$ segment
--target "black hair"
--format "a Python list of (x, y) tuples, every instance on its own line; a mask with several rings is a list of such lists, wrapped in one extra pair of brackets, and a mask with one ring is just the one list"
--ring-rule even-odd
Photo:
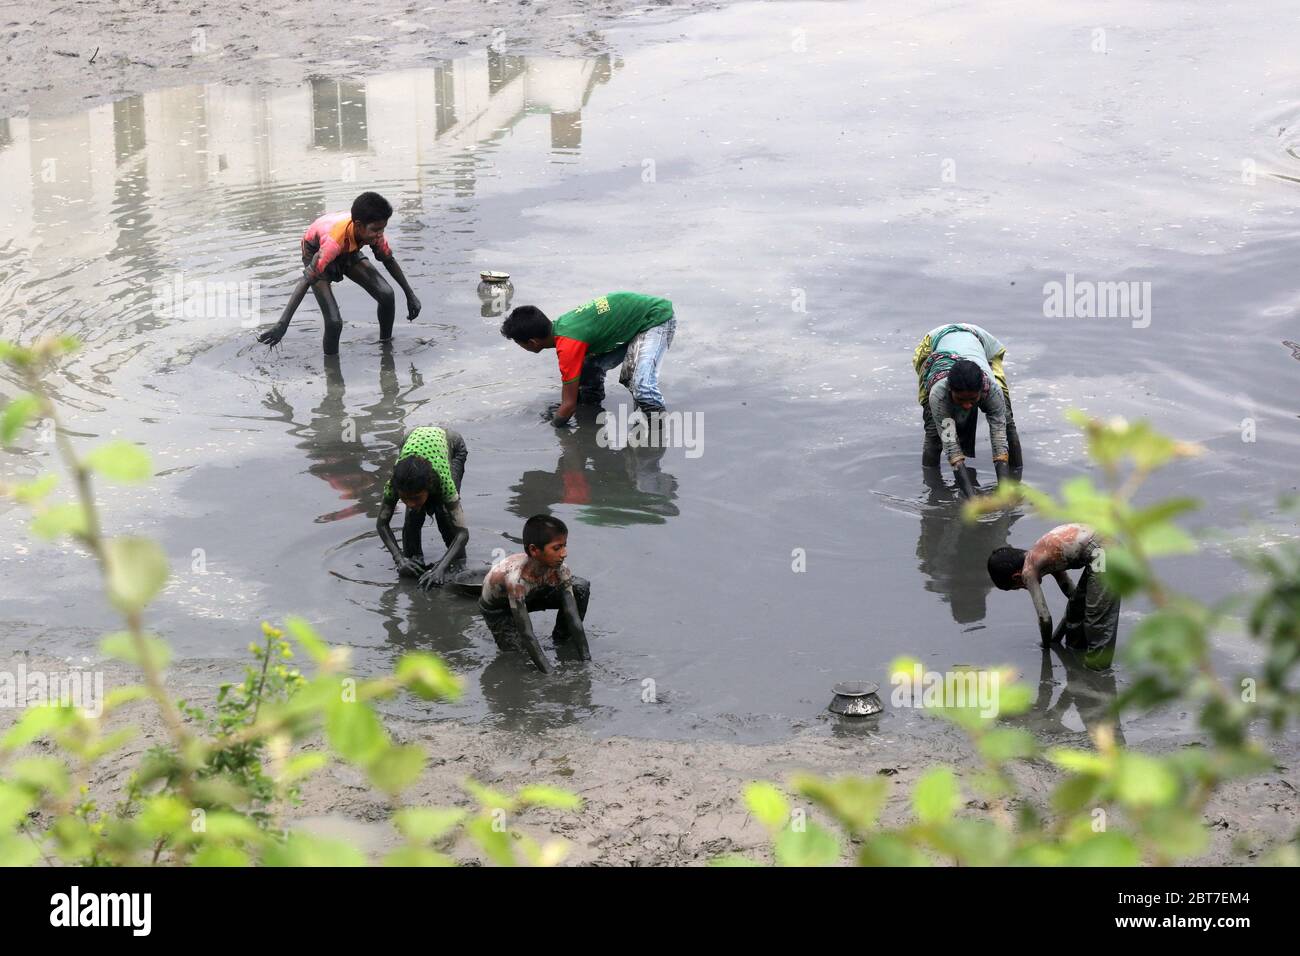
[(947, 377), (949, 391), (976, 392), (983, 391), (983, 372), (978, 364), (967, 359), (959, 359), (951, 368)]
[(526, 305), (514, 308), (503, 322), (500, 331), (503, 336), (517, 343), (524, 343), (533, 339), (547, 339), (552, 333), (551, 320), (536, 306)]
[(433, 469), (429, 461), (418, 455), (409, 455), (397, 462), (392, 473), (392, 486), (399, 496), (417, 494), (422, 491), (430, 490), (434, 481)]
[(391, 204), (382, 196), (376, 192), (366, 191), (355, 198), (351, 207), (351, 217), (353, 221), (368, 224), (387, 220), (392, 216), (393, 210)]
[(558, 537), (567, 536), (568, 532), (567, 527), (563, 521), (551, 515), (535, 515), (527, 520), (524, 526), (522, 537), (526, 554), (533, 545), (544, 550), (546, 546)]
[(1015, 590), (1020, 586), (1013, 580), (1013, 576), (1022, 570), (1026, 552), (1022, 549), (1005, 546), (993, 551), (988, 558), (987, 567), (988, 572), (994, 584), (1001, 590)]

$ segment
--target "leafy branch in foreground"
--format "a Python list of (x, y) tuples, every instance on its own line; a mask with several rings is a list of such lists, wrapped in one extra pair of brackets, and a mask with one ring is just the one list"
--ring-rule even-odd
[[(1200, 450), (1157, 433), (1145, 422), (1102, 421), (1072, 412), (1104, 477), (1103, 488), (1084, 475), (1065, 482), (1057, 498), (1026, 485), (1009, 484), (966, 505), (966, 520), (1024, 502), (1045, 518), (1091, 525), (1104, 539), (1107, 583), (1122, 597), (1145, 595), (1153, 608), (1128, 636), (1120, 653), (1133, 679), (1111, 708), (1113, 719), (1173, 704), (1195, 713), (1208, 741), (1164, 755), (1149, 755), (1117, 743), (1113, 723), (1103, 723), (1092, 732), (1093, 749), (1043, 746), (1026, 728), (997, 723), (1030, 709), (1031, 694), (999, 668), (1000, 706), (996, 717), (948, 687), (934, 713), (962, 728), (970, 737), (981, 765), (962, 779), (950, 766), (931, 767), (916, 783), (911, 794), (912, 823), (897, 828), (878, 825), (890, 789), (884, 778), (797, 776), (787, 788), (838, 825), (842, 837), (812, 821), (772, 783), (755, 782), (744, 793), (750, 813), (772, 833), (774, 859), (781, 865), (831, 864), (841, 860), (846, 842), (859, 865), (1111, 865), (1166, 864), (1203, 855), (1209, 842), (1204, 820), (1206, 804), (1228, 781), (1258, 774), (1274, 765), (1259, 724), (1275, 734), (1288, 730), (1300, 712), (1295, 674), (1300, 658), (1300, 549), (1292, 541), (1241, 558), (1262, 581), (1256, 593), (1211, 606), (1175, 588), (1156, 573), (1156, 558), (1195, 551), (1197, 541), (1174, 521), (1200, 506), (1185, 496), (1140, 507), (1134, 499), (1151, 474)], [(1234, 624), (1232, 612), (1243, 609), (1247, 634), (1263, 648), (1264, 660), (1258, 675), (1222, 676), (1211, 659), (1211, 635)], [(1029, 760), (1057, 767), (1059, 780), (1045, 805), (1016, 785), (1015, 766)], [(1295, 837), (1272, 850), (1273, 863), (1300, 864), (1300, 844)], [(904, 658), (892, 664), (891, 675), (907, 674), (920, 664)], [(730, 856), (715, 862), (725, 865), (753, 862)]]
[[(305, 782), (336, 759), (362, 770), (373, 787), (387, 796), (401, 845), (384, 859), (394, 865), (446, 865), (455, 862), (450, 853), (461, 836), (496, 864), (553, 864), (566, 850), (560, 840), (540, 844), (511, 826), (513, 818), (531, 807), (580, 808), (578, 797), (548, 787), (525, 787), (511, 796), (465, 781), (474, 809), (403, 806), (399, 798), (422, 774), (427, 759), (421, 745), (394, 743), (374, 705), (403, 691), (428, 701), (456, 698), (461, 684), (440, 659), (428, 653), (407, 653), (388, 676), (358, 680), (347, 673), (348, 648), (328, 646), (304, 618), (289, 617), (282, 628), (263, 623), (263, 643), (250, 646), (255, 660), (242, 683), (221, 685), (211, 714), (192, 704), (172, 701), (164, 683), (171, 647), (144, 627), (145, 610), (166, 584), (170, 571), (163, 550), (150, 539), (133, 536), (104, 536), (92, 481), (142, 482), (153, 475), (149, 454), (129, 442), (110, 441), (79, 457), (43, 382), (51, 366), (78, 346), (74, 338), (46, 338), (28, 349), (0, 341), (0, 359), (18, 372), (27, 390), (0, 409), (0, 440), (9, 445), (33, 420), (50, 422), (59, 455), (74, 482), (75, 500), (49, 503), (58, 479), (52, 473), (21, 484), (0, 484), (0, 493), (32, 509), (32, 533), (50, 540), (69, 537), (97, 560), (109, 601), (124, 617), (125, 629), (104, 637), (101, 651), (138, 669), (143, 683), (113, 689), (93, 715), (66, 699), (28, 708), (0, 739), (0, 864), (64, 863), (90, 865), (187, 864), (204, 865), (361, 865), (367, 859), (350, 845), (294, 830), (283, 819)], [(149, 750), (131, 775), (121, 804), (101, 811), (89, 793), (107, 758), (121, 750), (139, 732), (129, 719), (145, 705), (153, 706), (166, 733), (166, 742)], [(22, 756), (21, 752), (42, 738), (55, 746), (53, 755)], [(308, 675), (291, 665), (298, 650), (312, 663)], [(112, 731), (109, 726), (120, 713), (128, 725)]]

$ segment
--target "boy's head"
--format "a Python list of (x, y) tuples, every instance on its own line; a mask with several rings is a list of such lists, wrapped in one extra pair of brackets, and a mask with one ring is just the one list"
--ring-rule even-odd
[(567, 526), (558, 518), (547, 515), (535, 515), (526, 521), (523, 531), (523, 540), (525, 551), (530, 558), (550, 568), (557, 568), (564, 563), (567, 556)]
[(434, 479), (432, 466), (427, 460), (417, 455), (409, 455), (397, 462), (394, 468), (391, 481), (393, 489), (408, 509), (419, 510), (426, 504)]
[(502, 335), (530, 352), (537, 353), (542, 350), (552, 334), (552, 323), (542, 310), (535, 306), (526, 305), (514, 308), (503, 322), (500, 330)]
[(987, 567), (990, 577), (995, 585), (1002, 590), (1014, 590), (1023, 588), (1022, 572), (1026, 552), (1022, 549), (1005, 546), (993, 551), (988, 558)]
[(356, 238), (362, 245), (373, 242), (382, 236), (393, 211), (390, 203), (378, 193), (367, 191), (356, 197), (351, 207), (351, 217)]
[(978, 402), (983, 389), (983, 372), (977, 363), (966, 359), (960, 359), (952, 366), (947, 377), (949, 394), (953, 401), (967, 411)]

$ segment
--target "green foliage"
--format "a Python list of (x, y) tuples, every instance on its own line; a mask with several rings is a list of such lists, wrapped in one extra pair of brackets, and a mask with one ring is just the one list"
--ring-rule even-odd
[[(911, 823), (891, 828), (877, 824), (888, 786), (882, 779), (794, 777), (788, 787), (839, 827), (860, 866), (931, 865), (1136, 866), (1196, 859), (1209, 846), (1203, 807), (1225, 782), (1264, 771), (1273, 764), (1264, 743), (1252, 733), (1259, 722), (1280, 733), (1300, 716), (1295, 676), (1300, 659), (1300, 549), (1290, 542), (1240, 558), (1263, 583), (1252, 596), (1214, 608), (1174, 590), (1156, 574), (1153, 558), (1195, 551), (1196, 541), (1174, 521), (1199, 507), (1193, 499), (1178, 498), (1138, 507), (1133, 499), (1151, 472), (1198, 453), (1199, 449), (1155, 433), (1147, 423), (1103, 422), (1072, 412), (1106, 481), (1102, 489), (1086, 476), (1067, 480), (1057, 498), (1028, 486), (1009, 483), (965, 506), (968, 518), (1023, 503), (1048, 519), (1089, 524), (1105, 538), (1106, 583), (1122, 596), (1143, 594), (1154, 607), (1127, 637), (1121, 653), (1133, 679), (1115, 702), (1114, 715), (1143, 712), (1172, 702), (1196, 713), (1208, 743), (1157, 757), (1118, 745), (1111, 724), (1094, 731), (1091, 749), (1043, 748), (1028, 730), (1004, 722), (1029, 709), (1033, 694), (1007, 669), (997, 670), (999, 703), (993, 715), (945, 686), (925, 709), (965, 730), (982, 765), (960, 776), (946, 765), (928, 768), (911, 787)], [(748, 785), (744, 796), (751, 812), (772, 834), (777, 863), (836, 863), (842, 860), (819, 835), (817, 852), (790, 853), (788, 818), (806, 812), (769, 782)], [(1211, 636), (1231, 623), (1226, 616), (1234, 603), (1245, 610), (1246, 631), (1264, 648), (1264, 662), (1258, 674), (1225, 679), (1216, 673), (1210, 659)], [(1021, 761), (1047, 761), (1059, 770), (1059, 779), (1043, 805), (1020, 789), (1012, 770)], [(1300, 845), (1296, 840), (1277, 849), (1276, 862), (1300, 864)], [(923, 670), (917, 660), (898, 659), (890, 667), (894, 679)], [(753, 861), (730, 857), (718, 862), (734, 866)]]
[[(35, 417), (51, 419), (66, 468), (76, 481), (76, 501), (45, 504), (56, 482), (52, 475), (19, 485), (0, 485), (0, 493), (34, 510), (33, 532), (47, 538), (74, 537), (98, 560), (110, 602), (123, 614), (125, 629), (103, 637), (101, 652), (140, 671), (141, 684), (112, 690), (96, 717), (69, 706), (30, 706), (0, 739), (0, 865), (63, 864), (86, 865), (186, 864), (204, 866), (355, 866), (368, 862), (356, 848), (291, 829), (282, 818), (309, 779), (336, 762), (352, 765), (391, 802), (394, 833), (404, 843), (383, 861), (391, 865), (448, 865), (459, 840), (501, 865), (557, 863), (566, 851), (562, 841), (537, 842), (518, 830), (513, 821), (534, 807), (574, 812), (582, 800), (562, 790), (532, 785), (511, 796), (465, 781), (477, 809), (404, 806), (401, 799), (426, 768), (423, 747), (393, 742), (375, 706), (400, 692), (427, 700), (454, 699), (461, 684), (440, 659), (426, 653), (406, 654), (391, 675), (361, 680), (347, 674), (348, 648), (330, 646), (303, 618), (289, 617), (283, 629), (264, 623), (242, 683), (221, 685), (210, 710), (169, 698), (162, 679), (172, 651), (165, 640), (144, 630), (143, 615), (169, 578), (166, 557), (157, 543), (141, 537), (103, 537), (90, 482), (92, 474), (119, 483), (144, 481), (153, 473), (148, 453), (126, 442), (109, 442), (78, 458), (41, 383), (49, 365), (77, 346), (73, 339), (45, 339), (28, 349), (0, 341), (0, 358), (22, 374), (29, 391), (0, 410), (0, 438), (9, 443)], [(165, 727), (165, 741), (147, 751), (130, 776), (121, 804), (102, 810), (89, 796), (89, 783), (99, 765), (137, 735), (133, 725), (111, 731), (109, 721), (151, 705)], [(23, 757), (19, 752), (42, 740), (48, 755)], [(312, 663), (307, 674), (294, 664), (298, 650)]]

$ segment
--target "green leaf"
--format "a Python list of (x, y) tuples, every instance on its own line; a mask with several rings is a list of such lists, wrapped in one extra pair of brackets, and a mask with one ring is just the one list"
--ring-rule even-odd
[(1062, 748), (1055, 748), (1047, 752), (1048, 759), (1060, 767), (1070, 772), (1098, 776), (1104, 776), (1108, 772), (1110, 765), (1106, 758), (1091, 751)]
[(189, 865), (199, 867), (245, 867), (250, 865), (250, 860), (247, 853), (237, 847), (226, 844), (214, 844), (204, 844), (188, 861)]
[(491, 860), (501, 866), (511, 867), (516, 865), (511, 834), (507, 830), (493, 828), (494, 818), (490, 815), (480, 815), (473, 818), (466, 826), (466, 832)]
[(141, 611), (165, 585), (169, 573), (166, 557), (162, 550), (153, 540), (137, 537), (117, 537), (104, 542), (108, 568), (108, 591), (111, 602), (123, 613), (131, 614)]
[(164, 794), (150, 798), (146, 801), (138, 819), (141, 829), (150, 836), (156, 839), (163, 838), (185, 837), (191, 833), (192, 819), (189, 807), (176, 797)]
[(206, 839), (212, 841), (244, 841), (258, 843), (262, 840), (263, 832), (253, 820), (239, 813), (220, 810), (209, 810), (205, 815), (203, 832)]
[(1032, 707), (1035, 696), (1033, 691), (1026, 685), (1019, 683), (1012, 683), (1000, 687), (997, 696), (997, 717), (1004, 717), (1014, 716), (1025, 713)]
[(287, 762), (284, 770), (278, 781), (286, 786), (304, 779), (328, 764), (328, 756), (323, 753), (307, 753), (295, 756)]
[(1140, 854), (1137, 846), (1127, 835), (1111, 832), (1103, 832), (1092, 836), (1070, 849), (1063, 865), (1079, 867), (1133, 867), (1140, 864)]
[(543, 806), (558, 809), (574, 811), (581, 809), (583, 802), (582, 798), (562, 789), (541, 785), (529, 785), (521, 788), (516, 794), (516, 799), (519, 806)]
[(455, 808), (429, 808), (409, 807), (398, 811), (393, 817), (393, 824), (405, 838), (416, 843), (426, 843), (444, 836), (462, 823), (468, 815), (466, 810)]
[(791, 782), (795, 789), (826, 810), (853, 835), (861, 836), (873, 828), (887, 797), (889, 784), (882, 778), (865, 779), (857, 776), (849, 776), (828, 780), (811, 775), (796, 775)]
[(149, 454), (137, 445), (124, 441), (114, 441), (102, 445), (92, 450), (84, 459), (84, 463), (87, 467), (111, 480), (124, 483), (134, 483), (146, 480), (154, 474)]
[(70, 779), (66, 768), (60, 760), (52, 757), (33, 757), (16, 761), (9, 770), (12, 779), (37, 791), (47, 791), (57, 797), (65, 796), (70, 790)]
[(979, 737), (978, 745), (981, 755), (991, 762), (998, 764), (1011, 760), (1029, 758), (1037, 752), (1037, 742), (1031, 732), (1017, 728), (997, 728)]
[(326, 643), (315, 630), (304, 618), (297, 616), (286, 617), (285, 626), (297, 642), (317, 664), (322, 664), (328, 659), (330, 651)]
[(28, 837), (20, 834), (0, 834), (0, 866), (9, 867), (27, 867), (36, 863), (40, 856), (40, 850), (38, 844)]
[(752, 815), (769, 830), (779, 830), (788, 823), (790, 816), (790, 807), (784, 795), (771, 784), (764, 782), (751, 782), (744, 789), (744, 799)]
[(761, 867), (763, 864), (756, 860), (751, 859), (738, 854), (728, 854), (723, 856), (711, 859), (707, 865), (717, 867)]
[(46, 540), (53, 540), (64, 535), (84, 536), (88, 532), (89, 525), (85, 510), (80, 503), (62, 503), (41, 509), (32, 520), (31, 527), (33, 535)]
[(60, 706), (39, 706), (28, 708), (0, 741), (0, 751), (12, 751), (71, 723), (77, 718), (73, 708)]
[(1180, 787), (1178, 777), (1162, 760), (1129, 750), (1119, 752), (1116, 770), (1116, 795), (1120, 801), (1128, 806), (1137, 808), (1167, 806), (1177, 799)]
[(0, 444), (7, 445), (11, 443), (23, 427), (38, 414), (40, 403), (36, 396), (28, 394), (23, 394), (16, 397), (5, 405), (0, 415)]
[(36, 804), (36, 795), (26, 788), (0, 780), (0, 832), (7, 831), (23, 821)]
[(366, 769), (369, 779), (373, 785), (387, 793), (395, 796), (418, 779), (424, 767), (426, 757), (423, 748), (416, 744), (387, 747)]
[(1013, 848), (1012, 835), (989, 821), (969, 819), (953, 819), (934, 830), (931, 839), (934, 848), (945, 855), (956, 858), (962, 865), (977, 866), (1004, 865)]
[(383, 865), (387, 867), (449, 867), (455, 865), (455, 861), (446, 855), (423, 847), (405, 846), (393, 851), (384, 857)]
[(806, 821), (803, 831), (787, 828), (778, 834), (774, 843), (774, 854), (778, 865), (786, 867), (805, 867), (828, 866), (839, 862), (840, 852), (839, 842), (833, 834), (812, 821)]
[(346, 760), (363, 767), (367, 766), (377, 759), (389, 746), (388, 736), (380, 720), (371, 708), (363, 703), (338, 700), (333, 702), (329, 709), (326, 720), (326, 734), (331, 747)]
[(403, 685), (423, 699), (432, 700), (444, 699), (449, 700), (458, 698), (461, 693), (461, 682), (446, 666), (440, 659), (431, 654), (420, 652), (412, 652), (404, 655), (399, 661), (395, 671), (396, 676)]
[(914, 811), (921, 822), (928, 824), (943, 823), (950, 819), (960, 803), (960, 794), (956, 778), (952, 771), (946, 767), (935, 767), (926, 772), (917, 782), (914, 788), (912, 797)]
[(263, 856), (263, 863), (268, 866), (283, 867), (360, 867), (366, 864), (365, 857), (356, 849), (341, 841), (320, 838), (301, 832), (291, 832), (283, 843), (270, 845)]
[(1148, 558), (1173, 554), (1194, 554), (1198, 549), (1195, 539), (1176, 525), (1166, 523), (1154, 525), (1138, 533), (1138, 541)]
[(930, 865), (930, 860), (920, 851), (898, 835), (890, 833), (882, 833), (864, 840), (857, 861), (859, 866), (884, 867), (922, 867)]
[(130, 663), (148, 670), (163, 670), (171, 660), (171, 648), (167, 642), (153, 634), (142, 634), (138, 644), (134, 634), (123, 631), (110, 634), (101, 639), (100, 652), (108, 657)]
[(10, 489), (12, 496), (21, 503), (32, 504), (44, 499), (57, 484), (58, 476), (54, 474), (48, 474)]
[(1172, 807), (1150, 813), (1144, 820), (1142, 829), (1143, 835), (1154, 842), (1165, 856), (1175, 858), (1191, 858), (1201, 855), (1209, 845), (1209, 834), (1198, 815), (1181, 807)]

